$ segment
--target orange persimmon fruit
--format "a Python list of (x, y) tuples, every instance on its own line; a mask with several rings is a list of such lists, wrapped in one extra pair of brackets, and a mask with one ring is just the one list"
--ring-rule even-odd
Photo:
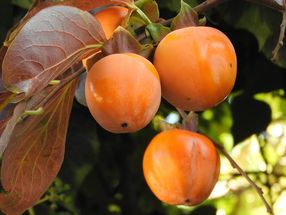
[(161, 89), (159, 76), (155, 68), (152, 63), (140, 55), (129, 53), (125, 53), (123, 54), (115, 54), (109, 55), (101, 59), (93, 65), (88, 73), (85, 86), (85, 90), (87, 105), (91, 113), (97, 122), (105, 129), (114, 133), (120, 133), (135, 132), (145, 127), (152, 119), (159, 108), (161, 97)]
[(124, 7), (120, 6), (112, 6), (99, 12), (95, 14), (96, 19), (99, 21), (102, 27), (107, 39), (109, 39), (112, 35), (114, 31), (121, 23), (128, 13), (128, 9)]
[(126, 7), (114, 5), (113, 7), (113, 4), (117, 4), (117, 3), (111, 0), (96, 0), (92, 1), (69, 1), (65, 4), (70, 4), (75, 7), (77, 7), (83, 10), (87, 10), (88, 11), (103, 6), (111, 5), (111, 6), (101, 10), (94, 15), (96, 18), (100, 23), (107, 38), (108, 39), (110, 38), (113, 32), (121, 23), (128, 13), (128, 9)]
[(159, 44), (155, 52), (154, 59), (154, 64), (160, 76), (162, 88), (162, 95), (168, 102), (177, 107), (187, 111), (200, 111), (211, 108), (224, 100), (231, 91), (235, 83), (237, 70), (237, 62), (235, 50), (229, 38), (223, 32), (211, 27), (200, 26), (198, 27), (189, 27), (176, 30), (168, 34)]
[(143, 170), (145, 179), (151, 190), (155, 195), (159, 199), (163, 202), (173, 205), (196, 205), (207, 199), (217, 182), (220, 170), (220, 159), (213, 142), (203, 135), (186, 130), (178, 129), (171, 129), (157, 134), (151, 141), (144, 154), (143, 163)]

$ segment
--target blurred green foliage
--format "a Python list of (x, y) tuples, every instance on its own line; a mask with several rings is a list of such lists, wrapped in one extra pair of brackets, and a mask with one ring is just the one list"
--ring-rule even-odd
[[(234, 45), (238, 56), (238, 75), (236, 84), (233, 92), (226, 101), (214, 108), (200, 113), (200, 129), (216, 141), (224, 145), (226, 149), (258, 185), (262, 187), (267, 199), (274, 208), (277, 215), (286, 213), (286, 102), (285, 93), (286, 81), (285, 60), (286, 48), (282, 48), (276, 64), (270, 61), (271, 52), (275, 46), (278, 38), (281, 19), (281, 14), (276, 11), (244, 1), (230, 1), (212, 9), (204, 14), (208, 19), (207, 25), (215, 27), (223, 31), (230, 38)], [(65, 160), (60, 173), (57, 179), (38, 205), (25, 214), (70, 215), (74, 214), (89, 215), (97, 214), (102, 215), (120, 214), (125, 215), (195, 215), (199, 214), (224, 215), (267, 214), (266, 210), (258, 196), (246, 181), (232, 168), (227, 160), (223, 156), (220, 180), (212, 194), (211, 198), (198, 207), (178, 207), (165, 205), (155, 198), (144, 181), (141, 163), (144, 150), (150, 140), (156, 133), (151, 124), (140, 132), (133, 134), (115, 135), (103, 130), (93, 119), (87, 109), (75, 102), (72, 113), (67, 140)], [(0, 38), (2, 42), (8, 30), (24, 13), (31, 3), (31, 0), (2, 0), (0, 4)], [(179, 9), (179, 0), (158, 0), (162, 16), (166, 18), (173, 16)], [(163, 100), (159, 113), (162, 117), (166, 117), (176, 110)], [(190, 5), (194, 6), (203, 1), (198, 0), (189, 0)]]

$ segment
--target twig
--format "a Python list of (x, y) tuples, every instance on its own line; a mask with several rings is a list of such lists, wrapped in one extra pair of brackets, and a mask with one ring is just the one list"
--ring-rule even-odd
[(36, 214), (33, 207), (32, 207), (28, 209), (29, 215), (36, 215)]
[(263, 5), (272, 9), (279, 11), (283, 13), (286, 9), (286, 5), (283, 3), (282, 2), (286, 1), (285, 0), (281, 0), (281, 4), (280, 4), (278, 0), (245, 0), (259, 5)]
[(286, 21), (286, 10), (285, 12), (284, 10), (283, 15), (282, 21), (280, 27), (280, 32), (278, 40), (276, 45), (272, 53), (273, 56), (272, 56), (271, 60), (274, 61), (277, 59), (278, 53), (280, 49), (283, 45), (284, 35), (285, 35)]
[(233, 168), (237, 169), (238, 171), (249, 183), (256, 191), (262, 200), (266, 208), (268, 213), (272, 215), (274, 215), (274, 213), (271, 207), (266, 200), (263, 194), (263, 193), (262, 189), (258, 186), (257, 186), (255, 182), (249, 178), (249, 177), (244, 171), (234, 160), (225, 150), (224, 147), (217, 143), (213, 141), (215, 145), (219, 150), (229, 161)]
[(198, 5), (194, 7), (195, 8), (193, 9), (199, 13), (201, 13), (220, 4), (226, 1), (229, 1), (227, 0), (207, 0)]
[[(198, 5), (193, 8), (196, 12), (201, 13), (206, 11), (211, 8), (213, 8), (213, 7), (218, 5), (226, 1), (229, 1), (227, 0), (207, 0)], [(169, 18), (171, 19), (164, 20), (159, 23), (163, 25), (165, 26), (169, 26), (171, 23), (173, 19), (174, 18)]]

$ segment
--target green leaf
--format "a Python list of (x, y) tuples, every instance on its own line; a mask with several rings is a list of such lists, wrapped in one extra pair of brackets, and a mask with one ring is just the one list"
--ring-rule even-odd
[(146, 31), (148, 36), (148, 33), (152, 39), (156, 45), (157, 44), (165, 37), (165, 36), (171, 32), (170, 28), (169, 28), (157, 23), (151, 23), (146, 26)]
[[(281, 13), (276, 11), (260, 5), (254, 4), (244, 1), (238, 2), (234, 1), (230, 1), (230, 2), (221, 6), (218, 11), (222, 19), (226, 21), (228, 25), (232, 26), (239, 29), (244, 29), (250, 32), (255, 36), (257, 40), (259, 45), (259, 49), (270, 59), (272, 56), (272, 52), (276, 45), (278, 40), (280, 28), (282, 17)], [(286, 67), (286, 48), (284, 45), (280, 50), (278, 59), (275, 63), (281, 66)]]
[(25, 9), (29, 9), (33, 3), (35, 1), (31, 0), (12, 0), (12, 2), (13, 4), (23, 8)]

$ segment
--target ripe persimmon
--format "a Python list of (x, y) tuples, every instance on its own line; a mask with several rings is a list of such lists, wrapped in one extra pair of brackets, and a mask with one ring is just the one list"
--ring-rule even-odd
[(237, 62), (235, 50), (231, 42), (225, 34), (214, 28), (201, 26), (199, 27), (189, 27), (176, 30), (168, 34), (159, 44), (155, 52), (154, 59), (154, 64), (160, 76), (162, 88), (162, 96), (173, 105), (184, 110), (191, 111), (200, 111), (214, 106), (224, 100), (233, 88), (235, 82), (237, 70)]
[(208, 197), (213, 189), (218, 179), (220, 168), (220, 161), (219, 156), (213, 143), (206, 136), (186, 130), (178, 129), (171, 129), (160, 133), (153, 138), (145, 151), (143, 161), (143, 168), (144, 176), (151, 190), (155, 195), (159, 199), (163, 202), (173, 205), (195, 205), (200, 203)]
[(99, 21), (102, 27), (107, 39), (109, 39), (112, 35), (114, 31), (121, 23), (128, 13), (128, 9), (124, 7), (120, 6), (113, 6), (99, 12), (95, 14), (96, 19)]
[(140, 55), (129, 53), (125, 53), (123, 54), (114, 54), (106, 56), (94, 64), (88, 73), (86, 81), (85, 90), (87, 105), (91, 113), (95, 119), (102, 127), (111, 132), (116, 133), (136, 132), (146, 126), (151, 120), (153, 118), (159, 107), (161, 98), (161, 87), (158, 73), (152, 63)]

